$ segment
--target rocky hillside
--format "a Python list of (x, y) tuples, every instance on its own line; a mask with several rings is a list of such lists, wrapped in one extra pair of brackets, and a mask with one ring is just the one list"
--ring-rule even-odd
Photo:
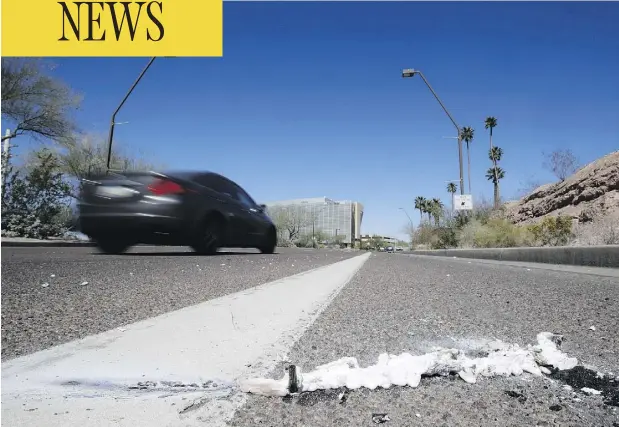
[(519, 201), (506, 204), (506, 216), (516, 223), (527, 223), (534, 222), (547, 215), (562, 215), (569, 216), (581, 223), (587, 223), (603, 217), (616, 217), (619, 223), (619, 151), (615, 151), (583, 167), (563, 182), (543, 185)]

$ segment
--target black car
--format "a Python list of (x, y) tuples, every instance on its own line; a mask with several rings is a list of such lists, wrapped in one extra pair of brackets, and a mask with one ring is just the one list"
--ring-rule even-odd
[(94, 241), (102, 252), (113, 254), (122, 253), (131, 246), (142, 243), (185, 246), (190, 246), (199, 254), (211, 254), (223, 247), (257, 248), (264, 253), (274, 253), (277, 242), (276, 228), (266, 213), (264, 205), (258, 205), (240, 186), (221, 175), (210, 172), (123, 172), (91, 177), (82, 181), (82, 190), (78, 204), (80, 230)]

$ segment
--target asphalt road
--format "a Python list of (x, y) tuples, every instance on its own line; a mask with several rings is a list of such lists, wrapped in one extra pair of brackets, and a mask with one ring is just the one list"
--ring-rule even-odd
[(357, 253), (338, 251), (315, 251), (300, 249), (279, 249), (277, 254), (265, 255), (249, 250), (220, 252), (217, 256), (199, 256), (183, 248), (151, 247), (136, 247), (126, 254), (117, 256), (99, 255), (94, 248), (78, 248), (2, 248), (2, 360), (22, 355), (205, 301), (352, 257)]
[[(347, 356), (357, 357), (362, 367), (374, 364), (381, 352), (422, 354), (436, 345), (462, 347), (479, 339), (497, 338), (522, 345), (534, 343), (537, 332), (550, 331), (565, 334), (563, 350), (598, 369), (619, 373), (619, 278), (533, 268), (429, 257), (377, 254), (371, 258), (294, 347), (289, 356), (290, 361), (308, 371), (319, 365)], [(349, 392), (345, 403), (341, 405), (338, 396), (341, 390), (303, 395), (293, 399), (282, 399), (253, 396), (232, 422), (233, 426), (373, 426), (372, 413), (387, 413), (390, 419), (386, 426), (532, 426), (541, 425), (584, 426), (618, 426), (619, 420), (617, 409), (603, 404), (600, 398), (575, 395), (561, 388), (562, 384), (543, 378), (510, 378), (484, 380), (472, 385), (459, 380), (444, 378), (424, 379), (418, 389), (397, 387), (387, 390), (361, 390)], [(277, 370), (271, 377), (280, 378), (283, 370)], [(520, 399), (509, 396), (506, 392), (516, 392)], [(588, 330), (593, 324), (597, 331)]]
[[(355, 356), (363, 367), (375, 363), (380, 352), (422, 354), (436, 345), (464, 347), (480, 340), (495, 338), (524, 345), (534, 343), (537, 332), (550, 331), (564, 334), (563, 350), (597, 371), (619, 373), (619, 277), (611, 273), (575, 268), (558, 270), (548, 266), (517, 265), (392, 254), (374, 254), (295, 345), (287, 358), (306, 371), (344, 356)], [(202, 258), (189, 253), (165, 253), (165, 249), (139, 248), (142, 253), (119, 256), (96, 256), (91, 248), (69, 248), (49, 249), (7, 248), (2, 250), (2, 360), (84, 336), (348, 258), (357, 253), (292, 249), (273, 255), (237, 253)], [(349, 391), (343, 404), (338, 397), (340, 391), (307, 393), (288, 399), (251, 396), (229, 424), (236, 426), (373, 426), (372, 413), (387, 413), (390, 419), (385, 426), (522, 426), (551, 425), (574, 426), (619, 426), (619, 409), (602, 403), (602, 398), (564, 391), (561, 382), (547, 378), (519, 377), (484, 379), (473, 385), (451, 377), (424, 379), (418, 388), (396, 387), (389, 389)], [(271, 376), (281, 378), (283, 363)]]

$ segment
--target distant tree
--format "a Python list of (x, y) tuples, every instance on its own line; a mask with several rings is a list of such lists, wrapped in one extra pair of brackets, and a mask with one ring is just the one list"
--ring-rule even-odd
[[(107, 141), (102, 137), (90, 134), (75, 134), (61, 139), (54, 148), (63, 172), (68, 176), (75, 179), (75, 188), (72, 194), (75, 198), (81, 189), (83, 179), (93, 175), (102, 174), (107, 171)], [(156, 165), (140, 157), (130, 155), (117, 146), (112, 150), (111, 165), (112, 169), (127, 171), (148, 171), (156, 169), (161, 165)]]
[(386, 242), (383, 238), (383, 237), (376, 235), (372, 235), (369, 241), (369, 247), (375, 250), (378, 250), (387, 246)]
[(454, 183), (451, 183), (447, 184), (447, 192), (450, 193), (451, 198), (452, 210), (453, 212), (454, 208), (454, 196), (457, 191), (457, 185)]
[(544, 154), (545, 160), (543, 164), (544, 167), (555, 175), (560, 181), (564, 181), (568, 177), (576, 172), (579, 168), (579, 162), (577, 158), (570, 149), (558, 149), (548, 154)]
[(500, 205), (499, 194), (499, 183), (500, 179), (497, 174), (499, 170), (498, 163), (501, 159), (503, 154), (503, 150), (497, 146), (493, 146), (489, 151), (489, 157), (493, 165), (491, 169), (495, 175), (492, 180), (494, 187), (494, 209), (498, 209)]
[(286, 238), (291, 241), (295, 241), (300, 238), (302, 229), (311, 223), (307, 216), (301, 210), (294, 206), (275, 206), (268, 210), (269, 215), (272, 219), (281, 237)]
[(426, 200), (425, 198), (421, 196), (417, 196), (414, 203), (415, 209), (419, 210), (420, 214), (420, 221), (424, 220), (423, 219), (424, 208), (424, 204)]
[(505, 171), (501, 167), (497, 166), (496, 167), (492, 167), (488, 169), (486, 174), (486, 178), (492, 182), (494, 186), (494, 208), (497, 209), (499, 208), (498, 201), (500, 200), (499, 187), (499, 181), (505, 177)]
[(493, 139), (492, 141), (493, 135), (493, 130), (498, 124), (497, 119), (491, 116), (486, 118), (484, 124), (486, 129), (489, 129), (490, 143), (490, 151), (493, 147)]
[(2, 141), (8, 138), (13, 138), (26, 133), (38, 138), (57, 140), (69, 134), (75, 130), (75, 126), (70, 114), (79, 107), (81, 99), (67, 86), (46, 73), (52, 69), (40, 60), (28, 58), (9, 58), (3, 57), (1, 71), (1, 102), (2, 118), (8, 120), (13, 129), (10, 135), (2, 137)]
[(470, 150), (470, 145), (474, 138), (474, 129), (471, 127), (464, 127), (461, 131), (461, 136), (462, 140), (466, 143), (467, 155), (468, 171), (469, 191), (469, 195), (472, 191), (471, 188), (471, 173)]

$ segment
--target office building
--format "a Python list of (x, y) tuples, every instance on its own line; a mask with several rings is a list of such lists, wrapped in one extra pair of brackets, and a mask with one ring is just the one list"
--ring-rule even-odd
[(279, 213), (283, 213), (297, 222), (299, 235), (309, 235), (314, 230), (335, 240), (336, 236), (344, 245), (349, 246), (360, 238), (360, 233), (363, 216), (363, 207), (361, 203), (348, 200), (338, 201), (324, 197), (270, 202), (266, 203), (268, 214), (277, 222), (276, 218)]

